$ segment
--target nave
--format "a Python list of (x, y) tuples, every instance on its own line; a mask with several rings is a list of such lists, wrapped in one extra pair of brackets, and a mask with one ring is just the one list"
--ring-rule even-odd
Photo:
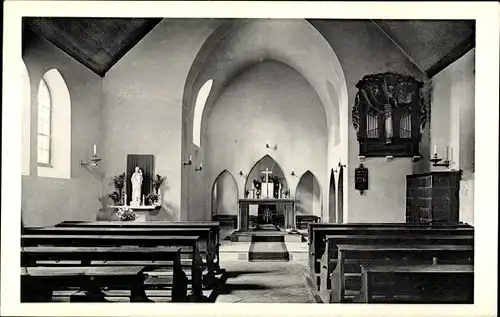
[[(119, 302), (124, 301), (139, 302), (312, 303), (473, 303), (473, 276), (474, 228), (466, 224), (448, 225), (374, 224), (342, 224), (310, 223), (305, 233), (302, 229), (299, 240), (276, 239), (276, 233), (252, 235), (252, 242), (234, 242), (219, 239), (234, 230), (221, 230), (217, 222), (147, 222), (139, 223), (101, 222), (63, 222), (54, 227), (39, 228), (29, 227), (23, 228), (22, 243), (22, 301)], [(285, 246), (287, 258), (274, 251), (259, 252), (252, 258), (252, 245), (263, 244), (267, 246), (281, 243)]]

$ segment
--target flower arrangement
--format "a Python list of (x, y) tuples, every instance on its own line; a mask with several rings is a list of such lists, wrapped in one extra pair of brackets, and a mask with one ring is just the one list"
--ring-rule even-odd
[(120, 175), (113, 177), (113, 183), (115, 190), (114, 192), (108, 195), (108, 197), (112, 199), (114, 203), (115, 204), (126, 203), (121, 201), (123, 199), (122, 195), (125, 184), (125, 173), (120, 174)]
[(118, 209), (116, 213), (118, 217), (119, 217), (121, 221), (132, 221), (136, 219), (136, 215), (134, 213), (132, 209), (126, 206), (125, 206), (118, 208)]
[(145, 197), (148, 202), (152, 205), (155, 205), (159, 200), (159, 195), (154, 193), (150, 193)]
[(156, 174), (156, 176), (153, 180), (153, 186), (155, 190), (156, 194), (159, 194), (159, 190), (165, 178), (158, 174)]

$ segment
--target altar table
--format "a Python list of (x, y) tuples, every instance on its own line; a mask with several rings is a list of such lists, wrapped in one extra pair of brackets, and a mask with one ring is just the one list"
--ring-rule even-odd
[(282, 211), (284, 213), (285, 223), (285, 230), (296, 230), (295, 213), (295, 205), (293, 199), (272, 199), (267, 198), (263, 199), (239, 199), (238, 221), (237, 222), (238, 226), (237, 230), (241, 232), (249, 231), (249, 205), (275, 205), (283, 208), (277, 208), (278, 212)]

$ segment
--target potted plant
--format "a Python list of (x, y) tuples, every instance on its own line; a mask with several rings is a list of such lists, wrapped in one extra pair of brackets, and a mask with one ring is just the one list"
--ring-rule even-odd
[(146, 197), (146, 199), (149, 203), (151, 205), (156, 205), (159, 201), (159, 195), (155, 193), (149, 193)]
[(164, 179), (161, 175), (157, 174), (156, 173), (156, 177), (153, 180), (153, 185), (156, 194), (159, 194), (159, 190), (164, 180)]
[(115, 190), (115, 191), (107, 196), (111, 199), (112, 199), (115, 205), (119, 204), (123, 204), (124, 206), (125, 202), (123, 200), (124, 197), (123, 192), (125, 184), (125, 173), (123, 173), (114, 177), (113, 178), (113, 183)]

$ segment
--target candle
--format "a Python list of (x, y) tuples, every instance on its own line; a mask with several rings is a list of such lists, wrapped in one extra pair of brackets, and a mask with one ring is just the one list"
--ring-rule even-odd
[(434, 156), (437, 156), (437, 147), (438, 146), (434, 145)]
[(193, 160), (192, 159), (192, 155), (190, 153), (189, 157), (189, 161)]
[(93, 149), (93, 153), (95, 157), (96, 155), (96, 145), (94, 144)]
[(202, 168), (202, 161), (200, 164), (200, 168)]
[(447, 160), (448, 160), (448, 146), (445, 147), (444, 159)]

